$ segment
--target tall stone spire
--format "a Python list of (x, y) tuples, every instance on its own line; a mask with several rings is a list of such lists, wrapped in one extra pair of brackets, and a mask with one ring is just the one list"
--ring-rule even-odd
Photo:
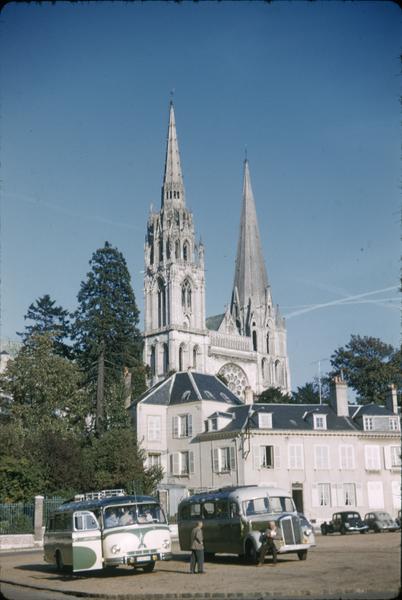
[(181, 207), (185, 205), (185, 193), (181, 169), (180, 156), (177, 135), (173, 103), (171, 100), (170, 105), (170, 110), (168, 131), (164, 177), (162, 189), (162, 197), (161, 206), (170, 206)]
[(232, 313), (241, 323), (241, 333), (246, 334), (244, 330), (248, 316), (247, 311), (259, 309), (266, 305), (267, 299), (268, 279), (262, 252), (257, 217), (251, 183), (248, 161), (247, 158), (244, 162), (243, 200), (239, 239), (238, 244), (232, 300)]

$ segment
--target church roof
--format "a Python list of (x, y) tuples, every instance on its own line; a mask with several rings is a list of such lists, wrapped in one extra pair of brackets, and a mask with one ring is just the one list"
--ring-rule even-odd
[(174, 197), (173, 204), (182, 206), (184, 203), (184, 187), (182, 174), (178, 141), (176, 129), (175, 114), (173, 104), (171, 101), (170, 106), (169, 121), (166, 152), (162, 199), (162, 205), (164, 205), (167, 196), (166, 192), (174, 192)]
[(268, 285), (268, 279), (261, 247), (260, 237), (255, 205), (250, 176), (248, 161), (245, 159), (244, 166), (243, 191), (243, 199), (239, 238), (238, 242), (234, 282), (234, 289), (237, 289), (240, 307), (246, 307), (250, 300), (254, 307), (265, 305), (265, 296)]
[(206, 318), (206, 325), (207, 329), (211, 330), (218, 331), (219, 328), (224, 318), (224, 313), (221, 314), (212, 316)]
[(143, 394), (134, 404), (140, 403), (168, 405), (172, 405), (204, 400), (209, 400), (221, 402), (226, 405), (237, 406), (244, 403), (221, 381), (216, 376), (195, 372), (188, 371), (175, 373), (163, 381), (159, 382)]

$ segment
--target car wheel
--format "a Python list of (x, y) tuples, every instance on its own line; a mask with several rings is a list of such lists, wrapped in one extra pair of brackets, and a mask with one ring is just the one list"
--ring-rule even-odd
[(155, 566), (155, 561), (151, 561), (151, 562), (143, 566), (143, 570), (145, 573), (149, 573), (153, 571)]
[(257, 562), (257, 553), (254, 545), (251, 541), (247, 541), (245, 551), (246, 561), (251, 564), (256, 564)]
[(304, 550), (297, 552), (298, 558), (302, 561), (307, 559), (307, 554), (308, 554), (307, 550)]

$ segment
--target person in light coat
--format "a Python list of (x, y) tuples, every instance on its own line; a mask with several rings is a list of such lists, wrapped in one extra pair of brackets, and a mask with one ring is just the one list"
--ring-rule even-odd
[(196, 527), (193, 528), (191, 532), (191, 553), (192, 551), (190, 562), (190, 573), (195, 575), (196, 571), (196, 567), (198, 567), (197, 571), (201, 574), (205, 573), (204, 568), (204, 552), (203, 533), (202, 529), (203, 525), (202, 521), (198, 521)]

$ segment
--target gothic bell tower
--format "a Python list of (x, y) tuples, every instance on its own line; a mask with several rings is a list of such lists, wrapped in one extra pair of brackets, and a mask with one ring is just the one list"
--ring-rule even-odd
[(150, 368), (152, 385), (172, 371), (183, 371), (190, 368), (204, 373), (208, 344), (208, 334), (205, 324), (205, 294), (204, 249), (202, 243), (196, 243), (192, 213), (186, 208), (184, 184), (182, 174), (173, 103), (171, 101), (170, 105), (165, 167), (161, 198), (161, 207), (159, 212), (150, 212), (145, 240), (144, 317), (144, 361)]

